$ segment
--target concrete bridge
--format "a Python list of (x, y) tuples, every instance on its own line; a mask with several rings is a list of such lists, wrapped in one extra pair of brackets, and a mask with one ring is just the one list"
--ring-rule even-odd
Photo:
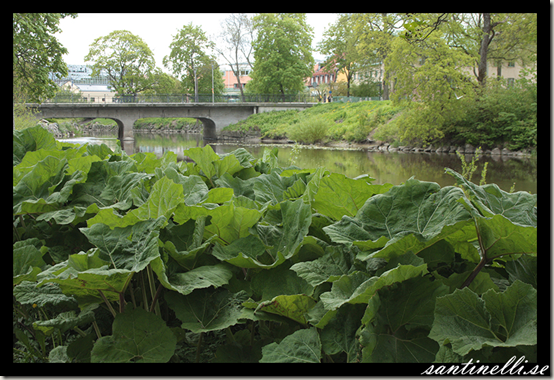
[(39, 111), (35, 115), (39, 119), (52, 118), (107, 118), (116, 121), (119, 128), (118, 136), (120, 140), (125, 140), (129, 141), (134, 139), (133, 126), (135, 121), (142, 118), (154, 118), (158, 117), (171, 118), (195, 118), (203, 122), (204, 139), (216, 139), (224, 127), (244, 119), (253, 114), (270, 111), (295, 109), (302, 110), (312, 106), (316, 103), (255, 103), (248, 103), (56, 103), (28, 104), (26, 105)]

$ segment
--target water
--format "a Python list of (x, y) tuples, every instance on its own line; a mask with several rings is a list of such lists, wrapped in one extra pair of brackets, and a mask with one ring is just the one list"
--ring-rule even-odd
[[(296, 166), (303, 168), (325, 167), (334, 172), (340, 173), (352, 178), (365, 173), (375, 179), (374, 184), (389, 183), (398, 185), (413, 176), (419, 180), (436, 182), (442, 187), (455, 184), (454, 178), (444, 172), (445, 166), (461, 173), (462, 165), (456, 154), (418, 153), (380, 153), (356, 150), (320, 149), (309, 147), (300, 150), (296, 157), (292, 154), (292, 145), (280, 145), (278, 158), (280, 166), (289, 166), (292, 158)], [(528, 191), (534, 194), (537, 193), (537, 158), (519, 158), (499, 156), (482, 156), (477, 163), (477, 168), (471, 180), (478, 184), (481, 178), (481, 171), (485, 162), (489, 162), (487, 170), (486, 183), (496, 183), (504, 191), (509, 191), (515, 182), (515, 191)], [(161, 157), (167, 151), (176, 152), (179, 161), (184, 159), (183, 151), (193, 147), (206, 146), (200, 134), (137, 134), (133, 145), (122, 146), (128, 154), (139, 152), (152, 152)], [(217, 154), (229, 153), (240, 147), (244, 147), (255, 157), (261, 157), (267, 145), (245, 145), (208, 142)], [(112, 136), (81, 137), (59, 140), (77, 143), (104, 143), (113, 149), (117, 144), (117, 139)], [(471, 155), (466, 155), (466, 161), (471, 161)]]

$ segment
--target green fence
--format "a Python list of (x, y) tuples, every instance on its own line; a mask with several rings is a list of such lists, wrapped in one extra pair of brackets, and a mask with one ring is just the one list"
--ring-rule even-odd
[(380, 97), (361, 97), (349, 96), (351, 97), (343, 96), (336, 96), (331, 99), (335, 102), (350, 102), (371, 101), (377, 101), (381, 100)]
[[(197, 101), (194, 94), (164, 94), (150, 95), (139, 94), (133, 95), (115, 96), (112, 100), (113, 103), (212, 103), (212, 101), (216, 103), (260, 102), (269, 102), (274, 103), (287, 102), (296, 102), (309, 103), (317, 101), (315, 97), (310, 95), (300, 94), (295, 95), (289, 94), (282, 95), (276, 94), (245, 94), (243, 98), (240, 94), (214, 95), (212, 99), (212, 94), (197, 94)], [(77, 94), (68, 95), (58, 95), (47, 101), (49, 103), (79, 103), (86, 102), (86, 99)]]

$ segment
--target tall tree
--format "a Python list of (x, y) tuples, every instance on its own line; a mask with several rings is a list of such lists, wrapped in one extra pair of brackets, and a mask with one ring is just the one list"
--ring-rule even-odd
[[(402, 15), (394, 13), (367, 13), (363, 14), (354, 14), (353, 17), (355, 31), (359, 37), (358, 50), (360, 55), (365, 56), (376, 57), (380, 62), (384, 62), (391, 51), (391, 45), (394, 39), (401, 31), (403, 22)], [(388, 71), (385, 64), (385, 71), (382, 85), (383, 89), (382, 96), (384, 100), (389, 100), (390, 82)]]
[(511, 13), (507, 14), (495, 13), (454, 13), (452, 14), (410, 14), (412, 25), (417, 25), (422, 30), (430, 29), (424, 38), (418, 35), (415, 39), (408, 35), (408, 41), (414, 41), (423, 40), (433, 33), (442, 32), (445, 39), (450, 47), (460, 50), (473, 59), (473, 73), (481, 89), (485, 86), (488, 75), (488, 66), (492, 63), (500, 67), (503, 62), (519, 60), (524, 65), (534, 61), (536, 57), (537, 19), (535, 14)]
[(257, 33), (257, 37), (253, 44), (255, 61), (252, 75), (252, 81), (248, 84), (251, 90), (259, 93), (272, 94), (278, 93), (282, 95), (284, 100), (286, 93), (297, 93), (303, 90), (305, 79), (312, 75), (314, 61), (311, 51), (311, 45), (313, 37), (313, 30), (306, 22), (306, 14), (266, 13), (257, 15), (252, 19)]
[(145, 42), (139, 37), (126, 30), (116, 30), (105, 36), (97, 38), (90, 46), (89, 52), (85, 57), (85, 62), (94, 62), (92, 66), (93, 71), (92, 76), (98, 75), (102, 72), (106, 72), (110, 79), (111, 84), (119, 95), (135, 95), (149, 88), (151, 83), (151, 79), (155, 66), (155, 61), (153, 53)]
[(70, 13), (13, 13), (13, 79), (14, 95), (33, 102), (40, 102), (53, 96), (59, 88), (50, 77), (50, 73), (54, 73), (59, 79), (67, 74), (67, 67), (63, 59), (62, 55), (67, 53), (67, 49), (57, 40), (54, 34), (60, 31), (58, 26), (61, 19), (69, 16), (75, 18), (78, 14)]
[(171, 50), (170, 55), (163, 58), (163, 65), (170, 70), (174, 76), (180, 79), (184, 90), (188, 92), (199, 92), (198, 87), (199, 76), (201, 71), (206, 71), (202, 67), (211, 63), (213, 59), (208, 53), (214, 48), (215, 44), (209, 40), (202, 28), (189, 23), (181, 28), (176, 35), (173, 36), (173, 40), (170, 45)]
[(320, 53), (326, 55), (328, 58), (324, 68), (325, 71), (335, 71), (335, 82), (337, 77), (336, 73), (343, 70), (347, 78), (346, 89), (347, 96), (350, 96), (350, 91), (351, 81), (354, 73), (362, 67), (362, 61), (357, 49), (359, 39), (359, 35), (354, 32), (354, 25), (352, 15), (348, 14), (341, 14), (336, 22), (324, 31), (323, 40), (317, 44)]
[(427, 142), (444, 136), (443, 126), (446, 122), (450, 123), (462, 117), (464, 110), (462, 106), (473, 98), (473, 87), (471, 83), (471, 73), (464, 69), (472, 64), (472, 59), (459, 50), (451, 49), (438, 32), (416, 43), (410, 43), (402, 38), (395, 38), (391, 45), (391, 50), (385, 62), (390, 76), (396, 80), (391, 93), (392, 100), (396, 103), (405, 100), (409, 101), (408, 105), (412, 110), (404, 120), (400, 128), (400, 139), (405, 141), (416, 140)]
[(252, 21), (244, 14), (240, 13), (238, 14), (232, 14), (221, 23), (222, 31), (220, 37), (223, 43), (221, 45), (222, 47), (217, 49), (218, 53), (226, 60), (237, 79), (237, 83), (240, 90), (242, 99), (244, 100), (244, 91), (241, 82), (241, 63), (250, 62), (250, 57), (252, 50), (252, 32), (253, 28)]

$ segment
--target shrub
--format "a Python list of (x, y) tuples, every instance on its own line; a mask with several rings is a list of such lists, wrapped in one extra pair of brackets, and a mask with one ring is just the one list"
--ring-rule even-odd
[(325, 142), (330, 124), (330, 122), (321, 116), (312, 118), (308, 118), (290, 126), (287, 131), (287, 136), (291, 139), (300, 142), (311, 144), (318, 142)]

